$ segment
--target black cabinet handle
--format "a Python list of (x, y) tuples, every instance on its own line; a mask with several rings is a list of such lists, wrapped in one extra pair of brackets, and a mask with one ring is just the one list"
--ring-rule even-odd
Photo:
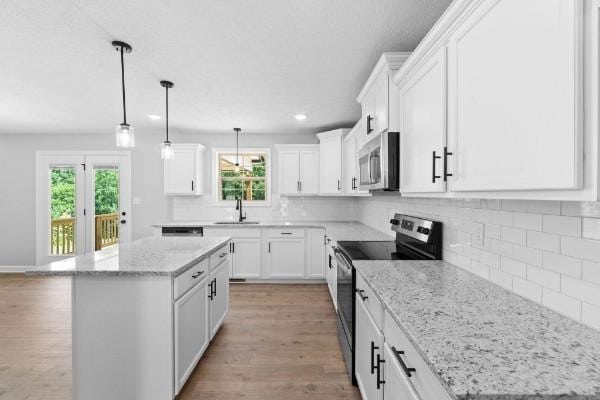
[(352, 190), (356, 190), (357, 189), (356, 182), (357, 178), (355, 177), (353, 177), (352, 180)]
[(294, 233), (292, 232), (282, 232), (279, 234), (284, 235), (291, 235)]
[(441, 158), (441, 156), (437, 156), (436, 153), (436, 151), (433, 151), (433, 157), (432, 176), (432, 183), (436, 183), (436, 179), (442, 178), (440, 176), (436, 175), (436, 160)]
[(371, 126), (371, 122), (374, 118), (370, 115), (367, 115), (367, 134), (369, 134), (374, 130)]
[(366, 296), (362, 293), (364, 293), (364, 290), (360, 289), (357, 288), (356, 291), (361, 298), (362, 301), (366, 301), (364, 300), (368, 299), (368, 296)]
[(330, 253), (328, 256), (328, 263), (329, 269), (332, 269), (333, 265), (332, 267), (332, 256)]
[(193, 193), (194, 189), (194, 182), (192, 179), (191, 184), (191, 190)]
[(385, 380), (382, 379), (381, 364), (385, 363), (385, 360), (381, 358), (380, 354), (377, 354), (377, 387), (378, 391), (380, 389), (382, 384), (385, 384)]
[(448, 152), (447, 147), (444, 147), (444, 158), (443, 163), (444, 175), (444, 179), (445, 183), (447, 181), (447, 177), (453, 176), (453, 174), (448, 173), (448, 156), (453, 154), (452, 152)]
[(268, 242), (268, 251), (270, 254), (271, 250), (271, 242)]
[(198, 271), (197, 273), (192, 275), (192, 277), (191, 275), (192, 279), (196, 279), (201, 275), (202, 275), (204, 271)]
[(341, 180), (338, 179), (338, 183), (337, 188), (339, 192), (341, 189)]
[(393, 345), (391, 348), (393, 352), (401, 366), (404, 371), (409, 378), (411, 377), (413, 372), (417, 372), (415, 368), (409, 368), (399, 355), (402, 355), (406, 353), (403, 351), (398, 351)]
[(380, 348), (379, 347), (374, 345), (376, 344), (372, 341), (371, 342), (370, 354), (371, 374), (374, 374), (377, 367), (377, 366), (375, 363), (375, 350), (377, 350)]
[(233, 249), (232, 253), (235, 253), (235, 242), (232, 242), (232, 251)]
[(217, 293), (217, 282), (215, 277), (211, 283), (211, 295), (214, 297), (212, 298), (216, 297)]
[(219, 258), (222, 258), (226, 256), (227, 254), (225, 251), (223, 254), (222, 252), (219, 256)]

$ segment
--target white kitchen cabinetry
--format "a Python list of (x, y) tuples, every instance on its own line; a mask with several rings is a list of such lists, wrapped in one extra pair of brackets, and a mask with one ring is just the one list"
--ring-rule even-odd
[(244, 279), (261, 278), (261, 229), (244, 229), (211, 227), (206, 227), (204, 230), (204, 236), (209, 237), (232, 237), (230, 244), (231, 261), (229, 269), (230, 277), (235, 278)]
[[(399, 350), (390, 348), (387, 343), (384, 346), (384, 357), (386, 361), (385, 372), (384, 399), (389, 400), (421, 400), (421, 398), (410, 381), (410, 378), (403, 369), (398, 359), (398, 358), (403, 356), (397, 352)], [(412, 375), (411, 371), (408, 372)]]
[(222, 263), (217, 266), (211, 266), (210, 282), (208, 288), (208, 298), (210, 302), (209, 306), (210, 310), (210, 339), (212, 339), (222, 324), (226, 316), (229, 309), (229, 283), (230, 259), (228, 256)]
[(370, 315), (362, 300), (361, 293), (355, 295), (356, 312), (355, 365), (355, 373), (358, 386), (363, 400), (383, 400), (384, 361), (382, 348), (384, 343), (383, 336), (377, 325), (373, 320)]
[(209, 280), (207, 274), (203, 279), (174, 303), (174, 319), (175, 327), (174, 331), (175, 347), (175, 381), (176, 388), (175, 392), (178, 393), (191, 373), (207, 347), (209, 342), (208, 311), (208, 305), (207, 288)]
[(342, 174), (342, 186), (344, 194), (349, 195), (368, 195), (370, 191), (360, 190), (359, 185), (359, 176), (358, 151), (358, 137), (362, 128), (362, 122), (358, 121), (351, 131), (343, 138), (343, 152), (342, 159), (343, 163)]
[(446, 59), (445, 48), (441, 48), (438, 52), (424, 62), (412, 75), (405, 77), (399, 85), (400, 121), (400, 192), (407, 193), (444, 192), (446, 188), (442, 178), (443, 168), (442, 163), (443, 151), (446, 141)]
[(344, 136), (350, 131), (346, 129), (339, 129), (317, 134), (320, 142), (320, 194), (331, 195), (342, 194), (342, 144)]
[(307, 270), (307, 278), (325, 278), (326, 274), (326, 267), (325, 263), (326, 259), (325, 230), (321, 229), (307, 229), (307, 236), (306, 248)]
[[(598, 58), (600, 5), (591, 1), (535, 0), (514, 1), (506, 0), (481, 1), (473, 0), (457, 0), (452, 4), (393, 78), (400, 92), (397, 110), (401, 136), (401, 153), (400, 190), (403, 195), (509, 199), (598, 200), (598, 112)], [(439, 157), (433, 170), (433, 150)]]
[(278, 152), (278, 159), (279, 191), (281, 195), (319, 195), (319, 145), (276, 145)]
[(173, 144), (174, 158), (164, 160), (164, 194), (169, 195), (203, 195), (203, 182), (202, 177), (204, 173), (202, 169), (204, 165), (204, 155), (205, 147), (200, 144)]
[(305, 278), (305, 245), (304, 230), (294, 229), (288, 229), (280, 230), (270, 229), (267, 235), (266, 241), (267, 251), (267, 262), (268, 276), (271, 278)]
[(326, 252), (327, 256), (326, 261), (326, 280), (332, 301), (336, 310), (337, 310), (337, 264), (335, 256), (334, 248), (337, 244), (334, 242), (332, 242), (331, 238), (327, 237), (326, 240), (327, 243), (326, 248)]
[(360, 93), (357, 98), (362, 108), (362, 132), (358, 137), (359, 147), (367, 141), (367, 136), (373, 136), (389, 129), (390, 116), (389, 101), (391, 78), (392, 73), (399, 69), (411, 53), (384, 53), (380, 58), (377, 63)]
[(484, 2), (472, 12), (451, 37), (449, 43), (449, 146), (452, 178), (450, 182), (450, 191), (487, 191), (555, 189), (575, 189), (582, 185), (582, 169), (581, 80), (582, 54), (580, 50), (581, 28), (581, 3), (577, 1), (551, 0), (524, 1), (518, 2), (505, 0)]

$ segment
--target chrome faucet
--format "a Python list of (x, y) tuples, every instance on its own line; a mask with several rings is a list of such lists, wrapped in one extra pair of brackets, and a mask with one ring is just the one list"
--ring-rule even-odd
[(243, 214), (242, 209), (242, 199), (240, 198), (239, 197), (236, 201), (236, 210), (239, 210), (239, 217), (238, 222), (242, 222), (247, 218), (246, 215), (247, 214)]

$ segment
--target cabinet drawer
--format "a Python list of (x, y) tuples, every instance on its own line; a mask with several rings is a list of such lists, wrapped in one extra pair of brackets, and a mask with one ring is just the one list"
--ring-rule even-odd
[(209, 237), (224, 237), (247, 238), (245, 237), (259, 238), (261, 235), (261, 229), (243, 228), (217, 227), (214, 227), (204, 227), (204, 236)]
[(361, 298), (363, 303), (367, 309), (371, 317), (381, 332), (383, 329), (383, 307), (379, 300), (375, 295), (371, 288), (367, 285), (363, 277), (357, 271), (356, 278), (356, 288), (357, 292), (362, 291), (358, 298)]
[(205, 258), (174, 279), (174, 292), (175, 300), (181, 296), (185, 293), (208, 274), (209, 270), (209, 258)]
[(220, 248), (210, 255), (210, 269), (213, 270), (219, 266), (222, 262), (228, 260), (229, 258), (229, 244), (226, 244)]
[[(396, 359), (392, 362), (398, 362), (397, 357), (401, 358), (408, 368), (415, 368), (416, 371), (411, 373), (411, 377), (404, 376), (423, 400), (435, 399), (436, 400), (451, 400), (450, 396), (438, 378), (426, 363), (409, 340), (388, 311), (385, 311), (385, 332), (384, 330), (385, 344), (388, 355), (393, 355)], [(395, 354), (394, 350), (404, 352), (404, 354)], [(389, 360), (390, 365), (393, 360)]]
[(305, 235), (304, 229), (269, 229), (267, 232), (267, 236), (271, 238), (303, 238)]

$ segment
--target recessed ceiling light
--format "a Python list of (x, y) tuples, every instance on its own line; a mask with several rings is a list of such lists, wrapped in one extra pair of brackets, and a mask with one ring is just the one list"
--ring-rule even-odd
[(295, 119), (300, 121), (305, 120), (307, 119), (307, 115), (305, 114), (296, 114), (294, 117)]
[(157, 115), (156, 115), (151, 114), (147, 116), (152, 120), (160, 120), (161, 118), (161, 116)]

